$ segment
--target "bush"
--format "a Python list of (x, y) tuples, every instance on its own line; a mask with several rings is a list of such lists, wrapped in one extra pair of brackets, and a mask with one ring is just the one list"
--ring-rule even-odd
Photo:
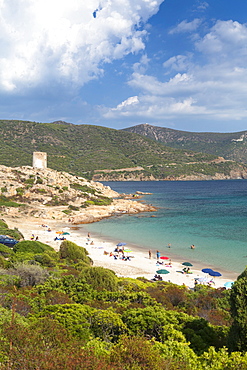
[(89, 268), (83, 269), (81, 276), (85, 279), (87, 283), (91, 285), (93, 289), (98, 290), (118, 291), (118, 279), (114, 272), (111, 270), (101, 267), (91, 267)]
[(15, 253), (32, 253), (36, 254), (41, 253), (48, 251), (53, 251), (54, 249), (48, 245), (38, 241), (25, 240), (16, 244), (13, 249)]
[(0, 228), (4, 228), (8, 229), (8, 225), (7, 224), (4, 220), (0, 220)]
[(8, 247), (0, 243), (0, 255), (4, 257), (8, 257), (13, 254), (12, 248), (11, 250), (9, 247)]
[(17, 240), (19, 240), (23, 238), (23, 236), (19, 230), (17, 229), (12, 229), (4, 228), (0, 227), (0, 235), (7, 235)]
[(49, 272), (41, 267), (37, 265), (32, 265), (22, 263), (24, 264), (17, 264), (12, 268), (8, 270), (7, 269), (7, 274), (12, 275), (18, 276), (20, 279), (19, 286), (22, 287), (29, 286), (33, 286), (44, 283), (48, 278), (49, 276)]
[(53, 267), (57, 264), (56, 263), (52, 257), (47, 254), (42, 254), (44, 255), (36, 255), (34, 256), (34, 260), (40, 263), (42, 266)]
[(94, 194), (95, 194), (96, 190), (86, 185), (83, 185), (76, 183), (72, 184), (71, 183), (71, 188), (76, 189), (74, 190), (79, 190), (83, 192)]
[(81, 247), (74, 243), (66, 240), (62, 242), (60, 246), (59, 255), (61, 259), (66, 259), (70, 262), (77, 263), (81, 261), (83, 261), (89, 265), (90, 265), (92, 261), (91, 260), (88, 256), (88, 252), (85, 248)]

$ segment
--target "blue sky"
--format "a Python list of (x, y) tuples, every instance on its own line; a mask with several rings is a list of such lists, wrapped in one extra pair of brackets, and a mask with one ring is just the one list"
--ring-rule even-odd
[(187, 131), (235, 132), (247, 130), (247, 1), (240, 0), (69, 0), (0, 0), (0, 119), (16, 119), (40, 122), (52, 122), (56, 120), (62, 120), (76, 124), (92, 124), (119, 129), (143, 123)]

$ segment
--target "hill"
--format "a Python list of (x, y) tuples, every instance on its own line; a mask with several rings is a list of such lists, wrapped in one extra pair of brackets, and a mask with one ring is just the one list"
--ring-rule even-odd
[(42, 123), (26, 121), (16, 121), (0, 120), (1, 143), (0, 152), (0, 164), (11, 167), (31, 165), (33, 151), (42, 151), (48, 153), (48, 167), (60, 171), (65, 171), (73, 175), (81, 176), (98, 181), (109, 180), (156, 180), (213, 179), (246, 178), (247, 174), (246, 167), (232, 161), (228, 161), (215, 155), (196, 152), (185, 149), (175, 149), (164, 145), (149, 138), (134, 133), (97, 126), (68, 124), (61, 121), (53, 123)]
[(140, 134), (141, 135), (152, 139), (156, 141), (177, 149), (184, 149), (196, 151), (224, 157), (226, 159), (244, 163), (245, 165), (247, 162), (247, 131), (228, 133), (199, 133), (175, 130), (170, 128), (158, 127), (147, 124), (142, 124), (124, 129), (124, 131)]

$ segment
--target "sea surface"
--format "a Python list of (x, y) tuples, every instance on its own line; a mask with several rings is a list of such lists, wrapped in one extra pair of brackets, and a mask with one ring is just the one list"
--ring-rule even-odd
[[(200, 264), (200, 267), (212, 267), (230, 272), (241, 273), (247, 265), (247, 180), (226, 180), (222, 181), (187, 181), (123, 182), (103, 182), (120, 193), (133, 193), (137, 191), (148, 192), (153, 194), (143, 196), (142, 200), (157, 207), (158, 212), (118, 216), (87, 225), (87, 230), (102, 238), (110, 238), (119, 242), (125, 242), (130, 247), (134, 245), (146, 250), (151, 249), (154, 255), (157, 249), (164, 255), (175, 259)], [(194, 251), (190, 248), (192, 244), (196, 245)], [(170, 242), (171, 248), (167, 247)]]

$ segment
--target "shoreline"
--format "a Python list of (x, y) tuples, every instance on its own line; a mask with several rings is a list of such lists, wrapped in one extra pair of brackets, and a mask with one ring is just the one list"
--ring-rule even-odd
[[(195, 278), (203, 278), (208, 276), (200, 270), (204, 267), (200, 262), (193, 262), (193, 257), (191, 261), (194, 265), (189, 269), (193, 272), (190, 274), (182, 274), (183, 267), (181, 258), (172, 253), (172, 251), (167, 251), (167, 255), (171, 258), (172, 267), (166, 265), (164, 260), (164, 265), (156, 265), (156, 251), (152, 250), (152, 259), (148, 258), (148, 249), (134, 244), (129, 243), (126, 248), (131, 248), (131, 252), (127, 253), (131, 257), (129, 261), (119, 259), (115, 260), (113, 256), (111, 258), (109, 253), (114, 251), (119, 240), (118, 241), (99, 235), (95, 233), (90, 236), (90, 240), (88, 240), (88, 235), (87, 224), (73, 225), (67, 222), (57, 220), (39, 219), (27, 219), (19, 220), (6, 217), (6, 221), (10, 228), (17, 227), (23, 234), (25, 240), (29, 240), (32, 234), (38, 237), (40, 241), (49, 245), (58, 251), (62, 241), (55, 241), (56, 232), (64, 230), (70, 233), (70, 235), (66, 235), (66, 239), (75, 243), (80, 246), (85, 247), (93, 261), (93, 266), (101, 266), (112, 270), (120, 277), (127, 277), (132, 278), (143, 277), (149, 280), (153, 278), (157, 271), (161, 269), (167, 269), (170, 273), (161, 275), (163, 281), (169, 281), (178, 285), (184, 285), (190, 288), (194, 288)], [(221, 277), (213, 278), (214, 282), (212, 286), (216, 288), (223, 287), (227, 281), (235, 281), (239, 274), (221, 269), (216, 269), (222, 273)], [(47, 228), (40, 226), (43, 224), (49, 226), (52, 231), (48, 233)], [(214, 265), (205, 267), (214, 269)], [(94, 245), (90, 245), (91, 241), (93, 241)]]

